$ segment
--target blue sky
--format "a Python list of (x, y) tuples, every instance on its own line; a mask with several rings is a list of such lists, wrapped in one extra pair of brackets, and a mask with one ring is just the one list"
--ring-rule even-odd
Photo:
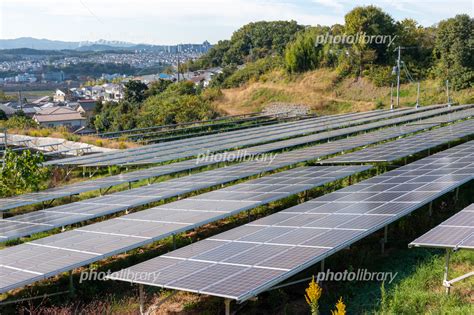
[(0, 0), (0, 38), (33, 37), (72, 41), (81, 41), (102, 39), (127, 41), (137, 43), (170, 44), (209, 41), (213, 43), (220, 39), (229, 38), (234, 30), (251, 21), (268, 20), (294, 20), (307, 25), (343, 23), (345, 14), (355, 6), (374, 4), (391, 14), (394, 19), (413, 18), (423, 25), (427, 26), (460, 13), (468, 13), (472, 18), (474, 9), (474, 0), (420, 0), (416, 1), (400, 0), (360, 1), (332, 0), (152, 0)]

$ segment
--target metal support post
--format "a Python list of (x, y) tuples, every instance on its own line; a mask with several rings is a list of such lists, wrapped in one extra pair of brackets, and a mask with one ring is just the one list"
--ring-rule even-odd
[(457, 187), (455, 191), (455, 195), (454, 199), (455, 203), (459, 200), (459, 187)]
[(448, 294), (449, 296), (450, 290), (450, 284), (448, 283), (449, 269), (450, 251), (450, 249), (446, 249), (445, 262), (444, 273), (443, 284), (446, 288), (446, 294)]
[(417, 86), (417, 97), (416, 104), (415, 108), (418, 108), (419, 106), (420, 89), (420, 84), (418, 81)]
[(384, 228), (384, 243), (387, 243), (388, 241), (388, 226), (387, 224)]
[(173, 248), (173, 250), (176, 250), (176, 236), (174, 233), (172, 236)]
[(230, 299), (226, 299), (224, 300), (225, 308), (225, 315), (230, 315), (230, 305), (231, 301)]
[(325, 259), (324, 259), (322, 260), (321, 261), (321, 272), (325, 272)]
[(139, 302), (140, 314), (144, 314), (145, 312), (145, 299), (144, 288), (143, 284), (139, 284)]
[(449, 91), (449, 80), (446, 80), (446, 86), (447, 102), (447, 106), (450, 107), (451, 107), (451, 101)]
[(393, 94), (393, 82), (391, 83), (390, 96), (390, 109), (392, 110), (394, 109)]
[(401, 61), (401, 48), (399, 45), (398, 49), (397, 68), (397, 96), (396, 105), (398, 109), (400, 106), (400, 79)]
[(74, 296), (75, 292), (74, 284), (73, 280), (73, 276), (72, 271), (69, 271), (69, 292), (70, 296)]

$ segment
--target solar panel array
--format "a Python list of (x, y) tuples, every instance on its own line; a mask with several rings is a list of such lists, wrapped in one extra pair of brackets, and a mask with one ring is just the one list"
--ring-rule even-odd
[[(90, 191), (148, 178), (160, 176), (198, 168), (203, 166), (219, 163), (215, 161), (199, 161), (194, 159), (166, 165), (161, 165), (144, 170), (136, 171), (79, 183), (33, 193), (25, 194), (9, 198), (0, 199), (0, 212), (17, 207), (28, 205)], [(311, 148), (278, 154), (272, 165), (284, 166), (315, 159), (328, 155), (389, 139), (425, 129), (427, 125), (431, 125), (440, 121), (453, 121), (469, 117), (474, 114), (474, 109), (466, 109), (451, 113), (442, 115), (422, 120), (423, 123), (402, 127), (393, 127), (341, 140), (337, 140), (333, 142), (316, 146)], [(234, 155), (259, 154), (274, 150), (277, 144), (273, 144), (270, 149), (267, 144), (259, 146), (243, 151), (236, 151)], [(321, 140), (335, 135), (334, 131), (321, 134)], [(346, 129), (339, 130), (337, 135), (342, 135)], [(227, 158), (223, 157), (222, 161), (228, 160), (232, 157), (228, 154)], [(284, 148), (287, 143), (286, 142), (279, 147)], [(294, 145), (297, 140), (295, 139), (291, 141)], [(352, 131), (346, 131), (348, 135)], [(308, 140), (304, 139), (303, 144)], [(252, 165), (248, 163), (244, 165)]]
[(366, 139), (375, 140), (380, 140), (384, 137), (393, 137), (403, 132), (396, 127), (374, 132), (380, 134), (379, 137), (371, 134), (363, 135), (348, 139), (338, 140), (330, 144), (324, 144), (318, 147), (279, 154), (272, 163), (252, 161), (224, 168), (203, 172), (195, 175), (183, 177), (123, 192), (114, 193), (109, 195), (29, 213), (0, 220), (0, 241), (24, 236), (114, 213), (149, 203), (184, 194), (193, 191), (210, 187), (286, 166), (313, 159), (317, 157), (314, 151), (318, 150), (320, 154), (328, 154), (327, 148), (331, 154), (343, 148), (358, 146)]
[(49, 164), (70, 165), (97, 165), (108, 164), (119, 165), (124, 160), (131, 161), (139, 158), (143, 156), (171, 156), (175, 159), (181, 156), (188, 156), (185, 152), (189, 152), (190, 156), (197, 155), (196, 150), (205, 147), (210, 149), (218, 145), (218, 150), (229, 149), (234, 148), (237, 144), (248, 145), (286, 138), (324, 129), (328, 122), (340, 122), (349, 121), (355, 118), (365, 117), (375, 119), (380, 116), (390, 115), (400, 115), (408, 110), (405, 109), (394, 113), (383, 111), (376, 111), (360, 113), (353, 113), (344, 115), (326, 116), (308, 119), (296, 122), (283, 123), (272, 126), (257, 127), (238, 131), (179, 140), (149, 145), (142, 147), (113, 152), (98, 154), (91, 156), (76, 157), (62, 160), (49, 162)]
[[(380, 120), (382, 115), (378, 116), (378, 119), (370, 118), (352, 119), (348, 121), (341, 123), (330, 122), (324, 126), (315, 131), (333, 130), (290, 139), (267, 144), (257, 148), (251, 148), (244, 150), (249, 154), (256, 154), (260, 152), (266, 152), (305, 144), (343, 135), (360, 132), (382, 127), (424, 118), (445, 113), (452, 112), (452, 107), (448, 108), (438, 108), (433, 110), (418, 112), (416, 109), (403, 111), (405, 116), (394, 118), (390, 118), (390, 116), (399, 116), (399, 113), (389, 113), (382, 116), (389, 119)], [(189, 157), (210, 151), (218, 151), (226, 149), (225, 145), (219, 141), (215, 141), (215, 145), (208, 143), (195, 146), (196, 150), (189, 151), (182, 148), (178, 148), (179, 154), (164, 155), (153, 152), (149, 154), (141, 154), (138, 156), (126, 157), (122, 159), (117, 159), (96, 164), (87, 164), (91, 166), (104, 166), (112, 164), (117, 165), (129, 165), (152, 164), (160, 163), (172, 159)], [(248, 145), (240, 136), (236, 141), (234, 147), (240, 147)], [(257, 136), (260, 143), (268, 142), (276, 139), (265, 138), (262, 134)], [(458, 107), (457, 110), (464, 109), (472, 106), (467, 104), (466, 107)], [(339, 128), (353, 126), (353, 127), (341, 129)], [(370, 123), (368, 122), (373, 120), (377, 121)], [(286, 137), (279, 137), (281, 139)]]
[(17, 238), (87, 220), (115, 213), (180, 195), (226, 183), (280, 168), (292, 164), (291, 160), (280, 159), (279, 163), (269, 164), (265, 162), (251, 162), (208, 171), (130, 190), (115, 193), (46, 209), (15, 216), (0, 220), (0, 240), (3, 241)]
[(359, 151), (353, 152), (328, 159), (320, 162), (322, 164), (351, 163), (385, 162), (394, 161), (435, 147), (462, 138), (473, 135), (474, 133), (474, 119), (465, 121), (443, 127), (415, 135), (367, 148)]
[[(60, 160), (58, 163), (92, 166), (125, 165), (154, 164), (177, 159), (186, 158), (209, 152), (214, 152), (278, 140), (336, 128), (358, 125), (382, 119), (415, 113), (421, 118), (466, 108), (473, 105), (465, 105), (461, 106), (440, 108), (439, 106), (420, 109), (407, 109), (396, 111), (373, 112), (354, 114), (338, 117), (322, 117), (308, 120), (304, 123), (296, 123), (289, 127), (287, 126), (267, 127), (271, 130), (263, 130), (258, 127), (236, 134), (232, 132), (222, 134), (175, 141), (153, 145), (117, 152), (78, 158)], [(364, 131), (370, 127), (361, 127)]]
[(4, 292), (90, 263), (164, 238), (256, 207), (270, 202), (275, 201), (370, 168), (366, 166), (337, 167), (323, 166), (315, 167), (300, 167), (225, 188), (120, 217), (93, 224), (69, 231), (0, 250), (0, 292)]
[(408, 245), (411, 247), (449, 248), (454, 250), (461, 249), (474, 249), (474, 204), (471, 205), (462, 210), (439, 225), (413, 241)]
[[(378, 230), (448, 192), (474, 179), (474, 141), (461, 145), (359, 183), (236, 228), (112, 274), (109, 278), (161, 287), (217, 296), (243, 301), (253, 297), (370, 234)], [(137, 274), (154, 276), (136, 278)]]

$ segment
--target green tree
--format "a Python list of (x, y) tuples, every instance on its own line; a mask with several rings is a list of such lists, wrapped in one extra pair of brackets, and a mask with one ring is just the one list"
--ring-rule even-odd
[(4, 111), (0, 109), (0, 120), (7, 120), (7, 116), (5, 112)]
[(166, 90), (168, 86), (169, 86), (174, 83), (173, 82), (169, 80), (167, 80), (159, 79), (159, 80), (152, 82), (149, 86), (147, 91), (146, 92), (146, 97), (148, 97), (160, 94)]
[(295, 42), (289, 44), (286, 49), (285, 54), (285, 61), (287, 70), (291, 73), (302, 72), (315, 69), (319, 66), (320, 54), (321, 46), (317, 46), (315, 41), (316, 39), (314, 29), (309, 29), (297, 35)]
[(4, 157), (4, 161), (0, 170), (0, 195), (3, 197), (11, 196), (29, 191), (37, 191), (48, 177), (48, 170), (41, 165), (44, 160), (42, 153), (32, 153), (28, 150), (23, 151), (20, 155), (11, 150), (7, 150)]
[[(396, 29), (393, 18), (376, 6), (371, 6), (356, 7), (345, 15), (345, 30), (346, 34), (351, 35), (364, 34), (369, 36), (376, 35), (395, 35)], [(360, 76), (368, 63), (389, 64), (391, 51), (394, 47), (388, 47), (387, 44), (368, 43), (362, 40), (356, 42), (352, 45), (348, 54), (354, 61), (353, 71)]]
[(136, 80), (131, 80), (124, 84), (126, 85), (125, 86), (124, 99), (125, 100), (131, 103), (135, 103), (135, 104), (143, 102), (146, 96), (146, 92), (148, 88), (146, 84), (140, 81)]
[(434, 53), (436, 60), (436, 73), (442, 81), (449, 79), (454, 89), (460, 89), (472, 87), (474, 83), (474, 56), (472, 48), (472, 43), (474, 42), (473, 27), (474, 20), (465, 14), (439, 22), (438, 31), (436, 39)]

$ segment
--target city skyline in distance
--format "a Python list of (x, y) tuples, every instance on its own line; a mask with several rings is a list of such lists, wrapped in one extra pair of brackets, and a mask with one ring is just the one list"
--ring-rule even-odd
[(185, 0), (166, 1), (162, 0), (156, 1), (137, 0), (132, 2), (121, 0), (45, 0), (41, 1), (25, 0), (3, 0), (0, 4), (0, 39), (11, 39), (25, 37), (54, 40), (81, 42), (99, 40), (128, 42), (136, 44), (169, 45), (184, 43), (201, 43), (207, 40), (213, 44), (222, 39), (228, 39), (235, 30), (247, 23), (262, 20), (296, 20), (299, 24), (312, 25), (331, 25), (337, 23), (343, 24), (345, 14), (356, 6), (374, 4), (390, 14), (396, 21), (411, 17), (424, 26), (430, 26), (444, 19), (463, 13), (473, 14), (473, 2), (469, 0), (456, 0), (448, 2), (439, 0), (425, 0), (414, 3), (404, 0), (357, 1), (335, 0), (299, 0), (295, 1), (279, 0), (203, 0), (199, 1)]

